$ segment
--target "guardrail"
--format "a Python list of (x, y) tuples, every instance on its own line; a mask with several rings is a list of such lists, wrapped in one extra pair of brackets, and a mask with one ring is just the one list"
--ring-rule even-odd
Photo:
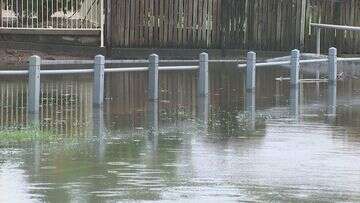
[[(159, 97), (158, 89), (159, 77), (159, 71), (194, 70), (198, 70), (197, 95), (200, 97), (206, 97), (209, 92), (209, 62), (237, 62), (241, 60), (209, 60), (208, 53), (201, 53), (198, 60), (159, 60), (159, 56), (155, 54), (150, 55), (149, 60), (105, 60), (105, 56), (97, 55), (94, 60), (43, 60), (38, 56), (34, 56), (30, 57), (28, 70), (0, 71), (0, 75), (28, 75), (28, 113), (35, 114), (39, 113), (40, 97), (40, 75), (69, 74), (93, 74), (93, 106), (102, 106), (104, 99), (104, 77), (105, 73), (123, 72), (148, 72), (148, 99), (151, 101), (157, 101)], [(237, 65), (238, 68), (245, 68), (245, 86), (246, 92), (255, 92), (256, 84), (256, 68), (268, 66), (290, 65), (290, 77), (283, 80), (290, 80), (291, 87), (297, 88), (301, 81), (299, 77), (300, 69), (301, 64), (328, 62), (328, 71), (329, 77), (326, 81), (332, 85), (336, 85), (337, 75), (337, 61), (360, 61), (360, 58), (337, 58), (337, 48), (330, 48), (328, 58), (324, 59), (320, 59), (300, 60), (300, 51), (295, 49), (291, 53), (291, 59), (287, 61), (256, 63), (256, 52), (248, 52), (247, 56), (246, 63)], [(41, 65), (71, 65), (69, 64), (84, 65), (94, 65), (93, 69), (75, 69), (53, 70), (41, 70)], [(105, 64), (135, 64), (147, 63), (147, 66), (141, 67), (111, 68), (105, 68)], [(159, 66), (159, 63), (181, 63), (198, 63), (197, 65), (181, 66)]]
[[(159, 60), (159, 56), (155, 54), (150, 55), (149, 60), (105, 60), (105, 57), (101, 55), (97, 55), (94, 60), (43, 60), (38, 56), (31, 56), (29, 60), (29, 65), (28, 70), (1, 70), (0, 75), (28, 75), (28, 97), (27, 95), (28, 104), (27, 109), (30, 114), (38, 114), (40, 105), (40, 81), (41, 75), (73, 74), (93, 74), (93, 106), (102, 106), (104, 99), (104, 77), (105, 73), (124, 72), (148, 72), (149, 82), (148, 97), (150, 101), (157, 101), (159, 93), (158, 92), (158, 71), (165, 71), (192, 70), (198, 70), (198, 96), (207, 96), (209, 84), (208, 83), (208, 65), (210, 61), (207, 53), (202, 53), (198, 60)], [(51, 70), (41, 70), (41, 65), (92, 65), (95, 67), (91, 69), (73, 69)], [(149, 65), (145, 67), (110, 68), (105, 68), (105, 64), (135, 64), (140, 64), (145, 63)], [(178, 63), (183, 62), (194, 63), (198, 63), (198, 65), (181, 66), (159, 66), (160, 61), (162, 63)], [(212, 60), (212, 62), (237, 62), (240, 60)]]
[[(316, 34), (316, 52), (319, 56), (321, 52), (321, 29), (331, 29), (340, 30), (355, 31), (359, 32), (360, 31), (360, 27), (350, 26), (338, 25), (328, 24), (310, 23), (311, 26), (315, 28)], [(360, 57), (359, 59), (356, 60), (360, 60)]]
[[(255, 91), (256, 85), (256, 68), (259, 67), (271, 66), (284, 65), (290, 65), (290, 77), (289, 79), (292, 87), (298, 87), (300, 80), (299, 76), (300, 70), (300, 64), (302, 64), (328, 62), (328, 72), (329, 76), (328, 81), (329, 84), (336, 85), (337, 79), (337, 64), (338, 60), (337, 55), (337, 48), (329, 48), (329, 54), (327, 59), (318, 59), (300, 60), (300, 51), (296, 49), (291, 52), (291, 60), (289, 61), (270, 62), (262, 63), (256, 63), (256, 52), (248, 52), (247, 57), (247, 63), (238, 65), (239, 68), (246, 68), (246, 74), (245, 81), (246, 91), (250, 92)], [(346, 61), (346, 59), (342, 59), (342, 61)]]

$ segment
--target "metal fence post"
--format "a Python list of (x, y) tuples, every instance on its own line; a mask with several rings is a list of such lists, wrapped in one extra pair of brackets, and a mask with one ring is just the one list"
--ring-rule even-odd
[(93, 105), (96, 106), (100, 106), (103, 104), (104, 98), (104, 77), (105, 61), (105, 57), (101, 55), (96, 55), (95, 58), (93, 85)]
[(28, 102), (27, 100), (28, 106), (28, 113), (33, 114), (38, 114), (39, 112), (40, 98), (40, 74), (41, 58), (35, 55), (30, 57), (29, 62), (29, 66), (28, 87)]
[(155, 54), (151, 54), (149, 58), (149, 68), (148, 89), (148, 97), (150, 101), (157, 101), (158, 99), (158, 81), (159, 77), (158, 76), (158, 72), (159, 56)]
[(201, 97), (208, 96), (209, 90), (209, 58), (207, 53), (201, 53), (199, 57), (199, 62), (198, 81), (198, 88), (197, 93), (198, 91), (198, 97)]
[(319, 56), (321, 53), (321, 28), (316, 28), (316, 52)]
[(246, 85), (246, 91), (255, 91), (256, 85), (256, 53), (254, 52), (248, 52), (247, 55), (247, 60), (246, 73), (246, 77), (245, 81)]
[(299, 82), (300, 63), (300, 51), (296, 49), (291, 51), (291, 65), (290, 69), (291, 85), (294, 86), (298, 86)]
[(329, 62), (328, 66), (329, 84), (332, 85), (336, 85), (337, 83), (337, 49), (333, 47), (329, 49), (329, 54), (328, 58)]

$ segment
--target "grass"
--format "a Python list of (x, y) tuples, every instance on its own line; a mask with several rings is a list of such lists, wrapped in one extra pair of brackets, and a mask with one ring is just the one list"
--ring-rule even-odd
[(56, 135), (53, 133), (47, 131), (43, 131), (36, 127), (28, 127), (26, 128), (16, 128), (6, 129), (0, 130), (0, 142), (4, 143), (5, 141), (6, 143), (13, 142), (24, 142), (36, 140), (43, 141), (51, 141), (55, 139)]

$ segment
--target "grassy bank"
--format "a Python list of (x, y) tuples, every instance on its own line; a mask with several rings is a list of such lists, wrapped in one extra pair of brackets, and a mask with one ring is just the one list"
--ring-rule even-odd
[(0, 130), (0, 142), (7, 142), (5, 143), (12, 142), (23, 142), (35, 140), (46, 141), (50, 141), (55, 139), (56, 138), (55, 134), (48, 131), (43, 131), (38, 128), (32, 127), (28, 127), (30, 128), (12, 129), (6, 129)]

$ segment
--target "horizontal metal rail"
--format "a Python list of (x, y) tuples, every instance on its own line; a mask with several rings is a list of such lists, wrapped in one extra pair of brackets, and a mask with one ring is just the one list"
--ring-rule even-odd
[(107, 68), (106, 67), (105, 72), (109, 73), (112, 72), (138, 72), (147, 71), (150, 69), (147, 67), (137, 67), (133, 68)]
[(41, 63), (43, 65), (89, 65), (94, 64), (94, 60), (42, 60)]
[(339, 58), (336, 60), (343, 62), (353, 62), (360, 61), (360, 58)]
[(0, 73), (0, 75), (27, 75), (29, 71), (27, 70), (1, 70)]
[[(283, 65), (290, 65), (290, 61), (281, 61), (277, 62), (271, 62), (257, 63), (255, 64), (257, 68), (258, 67), (272, 66)], [(243, 68), (247, 67), (247, 64), (240, 64), (239, 63), (238, 68)]]
[[(300, 79), (299, 81), (304, 83), (317, 82), (328, 82), (328, 79)], [(281, 77), (279, 78), (275, 78), (276, 81), (289, 81), (292, 79), (288, 77)]]
[(200, 67), (198, 66), (164, 66), (157, 68), (160, 70), (172, 71), (185, 70), (196, 70)]
[(310, 23), (311, 26), (315, 28), (316, 34), (316, 52), (319, 56), (321, 52), (321, 29), (332, 29), (339, 30), (356, 31), (360, 31), (360, 27), (351, 26), (341, 25), (326, 24)]
[(128, 64), (135, 63), (139, 64), (144, 63), (149, 63), (149, 61), (147, 60), (106, 60), (105, 63), (108, 64)]
[(66, 74), (76, 74), (89, 73), (93, 73), (94, 71), (94, 69), (65, 69), (63, 70), (42, 70), (41, 69), (40, 74), (47, 75)]
[(281, 61), (277, 62), (273, 62), (261, 63), (256, 63), (256, 66), (259, 67), (270, 66), (285, 65), (290, 65), (290, 61)]
[(301, 64), (316, 63), (324, 62), (328, 62), (329, 61), (326, 57), (325, 59), (315, 59), (301, 60), (298, 62)]
[(360, 31), (360, 27), (350, 26), (341, 25), (325, 24), (311, 23), (310, 25), (314, 27), (325, 29), (330, 29), (343, 30), (356, 31)]
[[(45, 75), (66, 74), (75, 74), (88, 73), (92, 73), (95, 71), (92, 69), (65, 69), (61, 70), (41, 70), (40, 73)], [(63, 65), (70, 64), (94, 64), (94, 60), (58, 60), (60, 61), (52, 60), (44, 60), (41, 64), (52, 65), (59, 64)], [(105, 72), (109, 73), (112, 72), (135, 72), (148, 71), (149, 67), (132, 67), (128, 68), (105, 68)], [(168, 71), (191, 70), (197, 70), (200, 66), (160, 66), (158, 70)], [(0, 75), (24, 75), (28, 74), (28, 70), (0, 70)], [(289, 65), (291, 61), (280, 61), (277, 62), (256, 63), (256, 67), (260, 67), (280, 65)], [(324, 62), (328, 62), (328, 59), (310, 59), (308, 60), (300, 60), (299, 63), (302, 64)], [(338, 58), (338, 61), (360, 61), (360, 58)], [(128, 61), (124, 60), (120, 60), (125, 63), (131, 62), (138, 63), (146, 62), (146, 60), (137, 60), (137, 62), (130, 60)], [(239, 64), (238, 67), (241, 68), (245, 68), (248, 64)], [(109, 63), (116, 63), (120, 61), (112, 61)]]
[[(279, 65), (289, 65), (292, 63), (289, 61), (280, 61), (278, 62), (272, 62), (256, 63), (256, 67), (274, 66)], [(300, 60), (299, 62), (300, 64), (315, 63), (326, 62), (330, 61), (326, 58), (327, 59), (316, 59)], [(239, 64), (238, 67), (240, 68), (244, 68), (248, 65), (246, 64)], [(360, 61), (360, 58), (354, 58), (356, 59)], [(346, 60), (338, 60), (341, 61), (348, 61)]]
[(209, 60), (210, 63), (233, 63), (246, 62), (246, 60), (239, 60), (233, 59), (235, 60), (228, 59), (230, 60)]
[(160, 63), (197, 63), (200, 61), (198, 60), (159, 60)]
[[(94, 64), (94, 60), (43, 60), (41, 64), (44, 65), (92, 65)], [(105, 60), (106, 64), (131, 64), (133, 63), (138, 64), (147, 63), (150, 61), (146, 60)], [(266, 66), (285, 65), (289, 65), (291, 61), (280, 61), (278, 62), (273, 62), (257, 63), (256, 66), (259, 67)], [(187, 62), (192, 63), (199, 62), (199, 60), (159, 60), (160, 63), (174, 63)], [(310, 59), (306, 60), (300, 60), (301, 65), (302, 64), (311, 63), (323, 62), (327, 62), (329, 60), (327, 59)], [(231, 62), (244, 62), (244, 60), (209, 60), (209, 62), (214, 62), (212, 63), (220, 62), (218, 63)], [(338, 61), (360, 61), (360, 58), (338, 58)], [(242, 68), (246, 67), (246, 64), (241, 64), (237, 67)]]
[[(109, 68), (105, 69), (105, 72), (109, 73), (110, 72), (138, 72), (147, 71), (150, 69), (147, 67), (135, 67), (131, 68)], [(159, 69), (157, 70), (168, 71), (172, 71), (189, 70), (196, 70), (200, 67), (198, 66), (161, 66), (157, 68)]]
[(243, 68), (247, 67), (247, 64), (238, 64), (238, 68)]
[[(93, 73), (95, 69), (65, 69), (61, 70), (40, 70), (40, 74), (45, 75), (66, 74), (72, 74)], [(136, 72), (147, 71), (150, 69), (147, 67), (134, 67), (130, 68), (108, 68), (104, 70), (104, 71), (108, 73), (113, 72)], [(190, 70), (196, 70), (200, 67), (198, 66), (163, 66), (158, 68), (159, 70), (168, 71)], [(7, 71), (0, 71), (0, 75), (24, 75), (28, 74), (29, 70), (23, 70), (11, 71), (5, 70)]]

